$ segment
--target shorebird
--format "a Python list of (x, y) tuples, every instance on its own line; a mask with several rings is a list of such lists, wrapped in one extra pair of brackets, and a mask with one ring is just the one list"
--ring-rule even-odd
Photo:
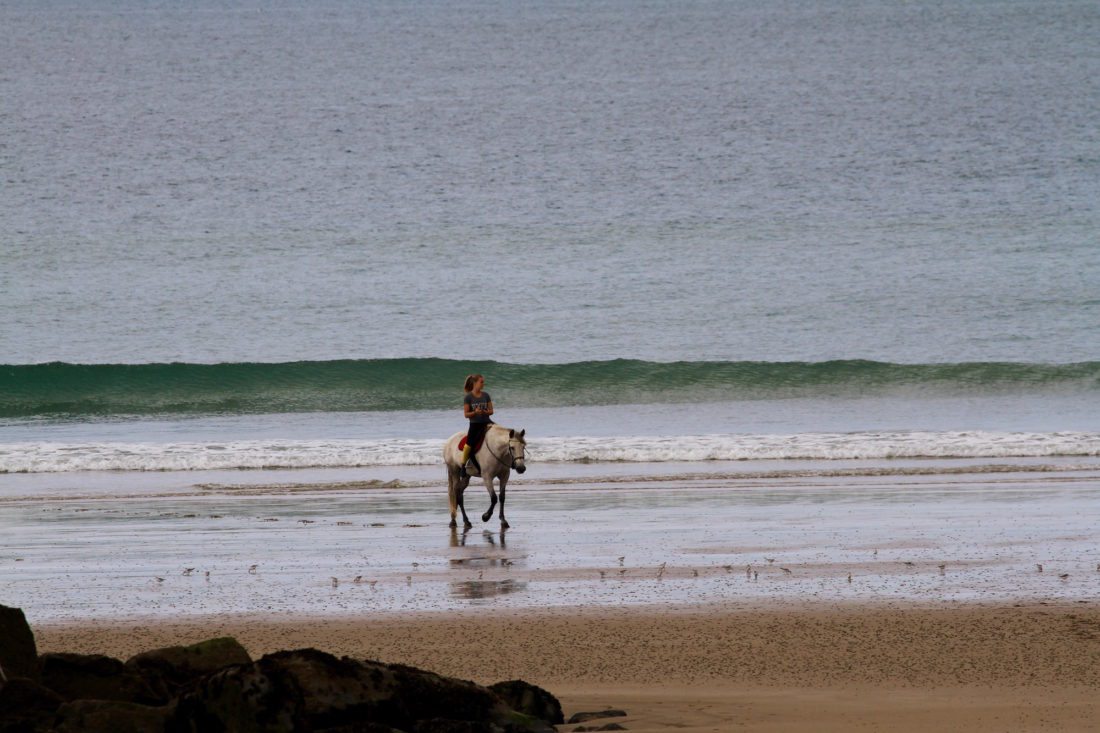
[(1043, 565), (1037, 563), (1036, 566), (1038, 572), (1043, 572)]
[(1059, 577), (1060, 579), (1064, 580), (1068, 579), (1069, 575), (1068, 573), (1062, 573), (1064, 574), (1060, 574)]
[(412, 580), (412, 576), (411, 575), (407, 575), (406, 577), (406, 581), (408, 585), (411, 585)]
[(753, 580), (756, 581), (758, 580), (758, 571), (753, 571)]
[(165, 579), (164, 577), (155, 576), (155, 579), (157, 583), (163, 583)]
[(698, 570), (693, 568), (692, 570), (693, 576), (694, 577), (699, 577), (699, 573)]
[(779, 568), (787, 575), (791, 575), (792, 571), (788, 568), (784, 567)]
[(338, 587), (339, 581), (337, 577), (332, 577), (330, 578), (332, 587), (334, 588)]
[(210, 572), (208, 569), (204, 574), (207, 581), (209, 581), (210, 576)]
[(479, 571), (478, 574), (478, 580), (482, 580), (483, 578), (483, 572), (485, 571)]
[(361, 584), (363, 581), (363, 575), (359, 575), (354, 578), (352, 582), (356, 584)]
[(195, 568), (185, 568), (182, 572), (181, 574), (185, 576), (190, 576), (193, 572)]
[(606, 571), (602, 570), (599, 571), (599, 572), (601, 580), (604, 580), (606, 577)]
[(879, 550), (875, 549), (873, 551), (873, 556), (877, 556), (878, 555), (878, 551)]
[(769, 558), (765, 557), (764, 559), (770, 564), (775, 562), (775, 558)]
[(938, 565), (938, 568), (941, 573), (941, 574), (945, 572), (946, 567), (946, 563), (942, 563)]
[(251, 574), (256, 574), (258, 568), (258, 564), (252, 564), (248, 569), (248, 573)]
[(733, 566), (728, 564), (721, 567), (726, 570), (727, 574), (728, 572), (732, 572)]
[(752, 570), (751, 565), (746, 565), (746, 574), (747, 578), (751, 578), (752, 574)]
[(338, 521), (336, 522), (337, 526), (351, 526), (353, 523), (349, 521)]
[(626, 572), (627, 574), (627, 569), (623, 568), (618, 571), (618, 573), (620, 577), (625, 576)]
[(371, 589), (374, 590), (378, 582), (377, 580), (369, 580), (368, 583)]
[(412, 565), (413, 569), (416, 570), (419, 568), (420, 564), (419, 562), (413, 562)]
[(904, 565), (908, 567), (914, 567), (915, 563), (911, 561), (904, 561)]
[(315, 520), (303, 519), (301, 519), (297, 522), (304, 524), (310, 524), (315, 523)]
[(850, 583), (852, 582), (852, 576), (850, 572), (847, 575), (847, 582)]
[(619, 556), (617, 559), (620, 566), (622, 566), (623, 565), (625, 560), (625, 556)]
[(513, 561), (509, 559), (506, 558), (501, 561), (502, 566), (509, 567), (513, 565)]

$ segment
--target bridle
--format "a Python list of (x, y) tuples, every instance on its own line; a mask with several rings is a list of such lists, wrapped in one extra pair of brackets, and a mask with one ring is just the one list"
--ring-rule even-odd
[[(512, 439), (509, 437), (508, 444), (508, 453), (511, 459), (511, 460), (508, 464), (510, 469), (516, 469), (516, 460), (513, 448), (512, 447)], [(500, 464), (505, 465), (504, 459), (496, 454), (493, 450), (488, 440), (488, 436), (487, 434), (484, 445), (490, 453)]]

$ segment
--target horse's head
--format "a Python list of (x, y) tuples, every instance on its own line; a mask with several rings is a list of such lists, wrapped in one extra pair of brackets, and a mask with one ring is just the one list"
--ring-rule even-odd
[(525, 461), (525, 451), (526, 447), (525, 434), (525, 429), (518, 432), (513, 429), (509, 429), (509, 451), (512, 457), (512, 463), (511, 468), (515, 469), (519, 474), (523, 474), (526, 470)]

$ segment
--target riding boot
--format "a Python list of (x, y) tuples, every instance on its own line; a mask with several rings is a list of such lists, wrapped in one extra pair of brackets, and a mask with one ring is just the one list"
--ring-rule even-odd
[(470, 479), (470, 473), (466, 471), (466, 463), (471, 461), (470, 460), (471, 447), (468, 441), (467, 444), (462, 447), (462, 461), (459, 465), (459, 474), (464, 479)]

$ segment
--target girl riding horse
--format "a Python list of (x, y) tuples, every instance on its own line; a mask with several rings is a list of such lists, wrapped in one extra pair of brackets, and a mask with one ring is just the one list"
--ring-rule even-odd
[(479, 476), (480, 468), (476, 458), (476, 452), (488, 429), (493, 423), (490, 417), (493, 413), (493, 405), (489, 393), (484, 391), (484, 377), (479, 374), (471, 374), (465, 379), (464, 416), (470, 421), (462, 456), (461, 465), (462, 478), (468, 478), (470, 474), (467, 468), (468, 463), (472, 464)]

